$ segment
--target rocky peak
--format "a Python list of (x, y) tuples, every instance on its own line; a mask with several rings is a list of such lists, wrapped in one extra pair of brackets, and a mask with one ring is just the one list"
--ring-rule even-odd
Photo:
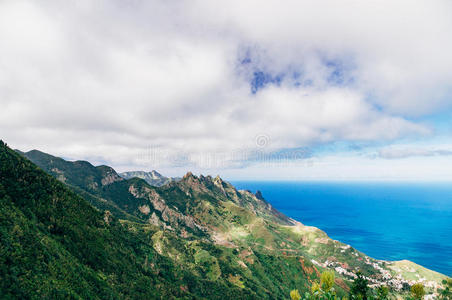
[(153, 171), (149, 172), (153, 179), (157, 179), (164, 178), (164, 176), (160, 174), (160, 173), (155, 170), (151, 170)]
[(195, 175), (191, 172), (188, 172), (182, 179), (181, 181), (182, 185), (188, 188), (195, 190), (199, 192), (208, 192), (214, 184), (213, 185), (212, 177), (210, 176), (206, 176), (200, 175), (199, 177)]
[(255, 194), (255, 197), (260, 200), (265, 200), (260, 190), (257, 190)]
[(224, 182), (220, 176), (218, 174), (213, 180), (213, 181), (216, 185), (220, 187), (220, 186), (223, 187)]
[(104, 186), (112, 183), (115, 182), (125, 180), (121, 177), (120, 177), (114, 169), (108, 166), (102, 165), (101, 166), (97, 166), (96, 168), (100, 173), (102, 178), (101, 179), (101, 184)]
[(188, 180), (189, 179), (194, 180), (199, 179), (190, 171), (188, 172), (184, 175), (182, 179), (184, 180)]

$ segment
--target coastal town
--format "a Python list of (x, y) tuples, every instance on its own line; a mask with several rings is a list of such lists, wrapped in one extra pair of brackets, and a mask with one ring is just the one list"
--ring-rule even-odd
[[(357, 251), (353, 254), (363, 260), (365, 264), (371, 267), (376, 271), (372, 277), (367, 276), (363, 276), (368, 282), (370, 288), (377, 288), (381, 286), (386, 286), (392, 288), (395, 292), (400, 292), (408, 289), (415, 284), (422, 284), (430, 293), (425, 296), (424, 299), (435, 299), (439, 297), (439, 289), (445, 288), (436, 281), (430, 280), (426, 277), (422, 277), (416, 269), (409, 265), (414, 263), (407, 261), (393, 262), (373, 259), (365, 255), (362, 259)], [(335, 259), (335, 257), (331, 257), (323, 262), (319, 262), (313, 259), (311, 260), (314, 265), (323, 268), (331, 269), (344, 276), (346, 280), (352, 281), (357, 278), (356, 272), (359, 271), (350, 267), (346, 262), (341, 262)], [(340, 246), (342, 253), (349, 249), (354, 250), (350, 245), (344, 245)], [(415, 279), (408, 279), (406, 275), (407, 273), (411, 273)]]

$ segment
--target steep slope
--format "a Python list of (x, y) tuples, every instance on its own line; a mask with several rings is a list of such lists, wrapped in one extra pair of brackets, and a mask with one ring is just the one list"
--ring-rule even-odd
[(108, 210), (117, 217), (123, 219), (128, 219), (136, 221), (141, 221), (136, 217), (123, 210), (113, 201), (103, 198), (102, 194), (105, 187), (113, 183), (125, 180), (117, 174), (115, 170), (107, 166), (94, 166), (86, 161), (77, 161), (73, 162), (65, 160), (37, 150), (33, 150), (28, 152), (15, 151), (27, 158), (49, 174), (72, 188), (76, 192), (87, 200), (97, 208), (103, 211)]
[(135, 177), (138, 178), (145, 180), (149, 185), (154, 186), (162, 186), (174, 181), (178, 181), (181, 179), (179, 178), (172, 178), (166, 177), (154, 170), (150, 171), (152, 172), (139, 171), (135, 171), (123, 172), (118, 175), (122, 177), (122, 178), (129, 179), (131, 179)]
[(101, 213), (62, 184), (7, 147), (4, 143), (0, 141), (0, 279), (0, 295), (4, 298), (32, 299), (36, 298), (55, 299), (65, 298), (74, 299), (150, 299), (182, 297), (187, 298), (220, 298), (226, 296), (240, 298), (257, 298), (254, 292), (236, 287), (228, 282), (205, 280), (191, 270), (186, 270), (175, 264), (173, 260), (161, 255), (154, 249), (152, 239), (152, 228), (147, 228), (146, 232), (128, 229), (107, 213)]
[[(149, 226), (155, 225), (158, 229), (152, 236), (153, 247), (159, 253), (178, 264), (189, 269), (198, 270), (200, 275), (209, 280), (224, 280), (238, 287), (245, 289), (249, 288), (259, 294), (275, 298), (285, 298), (291, 288), (306, 290), (324, 269), (333, 269), (337, 274), (336, 287), (340, 294), (345, 295), (349, 289), (350, 282), (356, 277), (355, 273), (359, 270), (367, 277), (373, 286), (388, 285), (394, 294), (404, 293), (404, 286), (422, 282), (429, 287), (429, 292), (435, 292), (444, 276), (426, 269), (422, 269), (410, 262), (388, 262), (373, 259), (345, 244), (332, 240), (323, 232), (317, 228), (306, 226), (289, 218), (275, 210), (259, 193), (253, 194), (248, 191), (239, 191), (219, 177), (198, 176), (188, 173), (179, 181), (170, 183), (161, 187), (152, 187), (143, 180), (136, 178), (128, 180), (115, 181), (94, 190), (87, 186), (80, 186), (84, 191), (113, 203), (126, 215), (123, 222), (131, 231), (148, 230)], [(47, 170), (52, 162), (35, 161)], [(71, 184), (68, 178), (65, 182)]]
[(37, 150), (33, 150), (25, 153), (18, 151), (21, 154), (39, 166), (48, 173), (52, 175), (61, 181), (69, 183), (74, 186), (92, 191), (94, 192), (111, 183), (124, 180), (118, 175), (115, 170), (110, 167), (103, 165), (96, 167), (86, 161), (79, 161), (71, 162), (45, 153)]

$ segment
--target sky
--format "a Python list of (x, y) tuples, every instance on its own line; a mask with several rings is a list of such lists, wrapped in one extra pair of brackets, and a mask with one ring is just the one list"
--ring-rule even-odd
[(12, 147), (24, 151), (36, 149), (72, 160), (87, 160), (95, 164), (107, 164), (119, 171), (156, 169), (167, 176), (180, 176), (187, 172), (219, 175), (232, 180), (452, 180), (452, 1), (373, 1), (301, 0), (159, 1), (153, 0), (41, 1), (1, 0), (0, 5), (0, 137)]

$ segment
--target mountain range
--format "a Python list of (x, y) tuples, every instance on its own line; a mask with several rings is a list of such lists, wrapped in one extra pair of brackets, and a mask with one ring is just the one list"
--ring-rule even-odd
[(119, 173), (119, 177), (120, 176), (126, 179), (130, 179), (135, 177), (143, 179), (150, 185), (153, 186), (162, 186), (169, 183), (173, 181), (178, 181), (182, 178), (176, 177), (166, 177), (162, 175), (158, 172), (154, 170), (153, 170), (149, 172), (141, 171), (131, 171)]
[(26, 153), (12, 150), (0, 141), (0, 236), (1, 240), (0, 257), (1, 274), (0, 293), (8, 297), (29, 298), (120, 299), (230, 299), (287, 299), (291, 290), (309, 291), (312, 283), (318, 280), (322, 271), (331, 270), (337, 275), (333, 285), (339, 297), (347, 295), (358, 270), (369, 282), (371, 287), (388, 286), (392, 295), (405, 295), (408, 287), (421, 281), (431, 294), (437, 293), (445, 276), (408, 261), (392, 262), (374, 259), (346, 244), (330, 239), (326, 233), (314, 227), (307, 226), (282, 214), (266, 201), (261, 193), (239, 190), (219, 177), (197, 176), (189, 172), (179, 180), (169, 180), (164, 184), (150, 184), (147, 180), (166, 177), (143, 172), (117, 174), (113, 168), (106, 166), (95, 166), (85, 161), (69, 161), (35, 150)]

